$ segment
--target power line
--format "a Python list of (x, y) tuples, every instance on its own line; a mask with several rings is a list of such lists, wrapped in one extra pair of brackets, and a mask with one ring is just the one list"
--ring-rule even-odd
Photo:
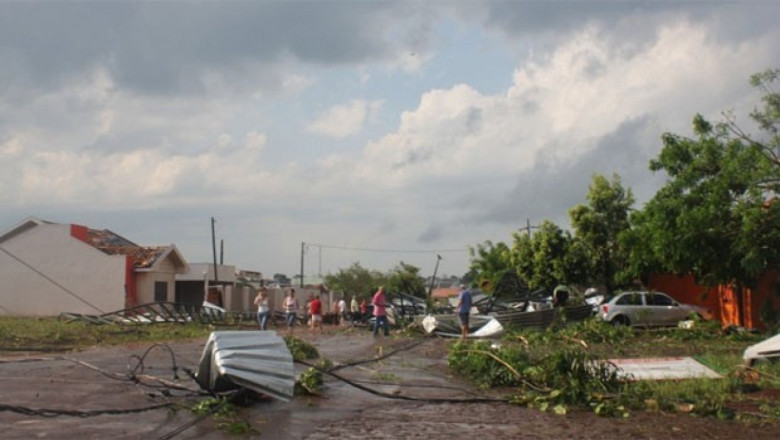
[(321, 248), (346, 250), (366, 252), (389, 253), (409, 253), (432, 254), (466, 252), (470, 249), (467, 248), (463, 248), (424, 250), (410, 250), (394, 249), (372, 248), (367, 248), (346, 246), (328, 245), (309, 243), (305, 243), (306, 246), (315, 246)]

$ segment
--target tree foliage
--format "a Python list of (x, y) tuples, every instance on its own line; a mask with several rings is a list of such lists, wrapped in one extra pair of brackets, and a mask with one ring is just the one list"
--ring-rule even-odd
[(513, 270), (511, 259), (511, 252), (509, 248), (505, 243), (501, 242), (494, 244), (490, 241), (487, 241), (474, 247), (470, 247), (469, 251), (471, 256), (470, 273), (476, 273), (477, 282), (484, 292), (491, 293), (493, 288), (503, 274), (509, 270)]
[(601, 175), (597, 174), (593, 176), (586, 198), (589, 204), (576, 206), (568, 212), (577, 238), (577, 250), (585, 261), (591, 281), (603, 286), (610, 295), (622, 281), (621, 277), (625, 270), (626, 250), (621, 246), (620, 235), (629, 229), (629, 212), (635, 200), (630, 189), (624, 189), (619, 176), (614, 174), (611, 181)]
[(545, 220), (532, 235), (524, 232), (515, 232), (511, 256), (513, 266), (524, 281), (532, 288), (548, 287), (552, 288), (559, 284), (577, 283), (582, 281), (581, 276), (583, 271), (580, 269), (582, 261), (577, 260), (571, 250), (573, 240), (569, 232), (565, 231), (549, 220)]
[(370, 298), (380, 285), (384, 285), (389, 295), (399, 292), (424, 297), (426, 292), (425, 281), (420, 275), (420, 268), (401, 261), (394, 269), (386, 273), (364, 268), (357, 262), (353, 263), (349, 268), (341, 269), (334, 274), (325, 275), (325, 282), (330, 290), (341, 292), (349, 296), (355, 295), (359, 298)]
[(357, 295), (358, 298), (369, 298), (378, 287), (380, 285), (384, 284), (387, 277), (378, 271), (372, 271), (362, 267), (358, 262), (354, 262), (348, 269), (340, 269), (336, 274), (329, 274), (325, 276), (325, 282), (330, 290), (342, 292), (348, 295)]
[(387, 276), (386, 286), (390, 293), (399, 292), (415, 296), (422, 298), (426, 298), (426, 288), (424, 278), (420, 276), (420, 268), (401, 261)]
[(776, 202), (780, 172), (778, 130), (780, 119), (780, 100), (777, 94), (769, 92), (770, 83), (778, 78), (778, 70), (771, 70), (753, 77), (752, 83), (765, 92), (763, 109), (750, 114), (762, 132), (760, 138), (753, 138), (737, 125), (733, 115), (727, 113), (725, 121), (714, 125), (698, 114), (693, 119), (694, 138), (667, 133), (662, 136), (663, 148), (658, 157), (650, 163), (651, 170), (666, 172), (668, 181), (633, 219), (634, 229), (629, 240), (637, 246), (631, 257), (631, 268), (636, 272), (660, 268), (680, 274), (692, 274), (706, 285), (733, 284), (738, 288), (753, 285), (759, 275), (769, 268), (777, 268), (780, 259), (780, 204)]

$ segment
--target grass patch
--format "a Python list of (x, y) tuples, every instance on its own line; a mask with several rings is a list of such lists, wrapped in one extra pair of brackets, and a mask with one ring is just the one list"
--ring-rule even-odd
[[(688, 413), (725, 419), (741, 419), (745, 414), (780, 421), (776, 399), (780, 394), (780, 363), (760, 365), (754, 369), (746, 369), (742, 360), (742, 353), (746, 347), (765, 338), (761, 335), (724, 335), (716, 324), (697, 322), (693, 329), (676, 329), (646, 330), (612, 326), (593, 319), (557, 329), (508, 331), (499, 343), (480, 341), (452, 343), (448, 357), (448, 366), (480, 387), (509, 387), (515, 403), (563, 414), (571, 407), (588, 408), (600, 415), (628, 417), (631, 411), (643, 410)], [(648, 381), (628, 382), (619, 379), (614, 366), (606, 360), (614, 358), (662, 357), (667, 356), (691, 356), (721, 374), (723, 379), (694, 379), (670, 381)]]
[(158, 323), (145, 325), (127, 326), (116, 324), (94, 325), (77, 321), (65, 321), (52, 317), (40, 318), (0, 317), (0, 351), (16, 351), (25, 350), (36, 351), (65, 350), (89, 347), (95, 345), (117, 345), (136, 342), (160, 342), (191, 339), (206, 337), (217, 328), (211, 325), (196, 323), (179, 324), (175, 323)]

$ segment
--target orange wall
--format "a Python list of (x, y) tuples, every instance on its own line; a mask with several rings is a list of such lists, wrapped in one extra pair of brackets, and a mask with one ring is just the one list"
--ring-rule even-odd
[(87, 243), (87, 234), (88, 228), (84, 226), (79, 225), (71, 224), (70, 229), (71, 236), (83, 242)]
[(743, 326), (749, 328), (765, 328), (760, 319), (761, 309), (768, 299), (772, 301), (776, 310), (780, 309), (780, 298), (775, 293), (775, 288), (778, 282), (777, 272), (771, 271), (764, 274), (759, 280), (756, 290), (745, 289), (743, 293), (744, 323), (739, 324), (739, 316), (737, 308), (737, 294), (731, 286), (720, 286), (709, 288), (696, 284), (693, 276), (679, 276), (667, 274), (659, 274), (650, 276), (649, 289), (667, 293), (680, 302), (701, 305), (709, 308), (724, 327), (732, 325)]

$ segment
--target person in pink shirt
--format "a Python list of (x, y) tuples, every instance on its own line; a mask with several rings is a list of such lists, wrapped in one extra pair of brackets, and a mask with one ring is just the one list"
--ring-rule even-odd
[(373, 312), (375, 319), (373, 335), (377, 336), (380, 325), (383, 327), (384, 335), (389, 337), (389, 331), (386, 310), (386, 298), (384, 285), (379, 287), (379, 288), (372, 298)]

